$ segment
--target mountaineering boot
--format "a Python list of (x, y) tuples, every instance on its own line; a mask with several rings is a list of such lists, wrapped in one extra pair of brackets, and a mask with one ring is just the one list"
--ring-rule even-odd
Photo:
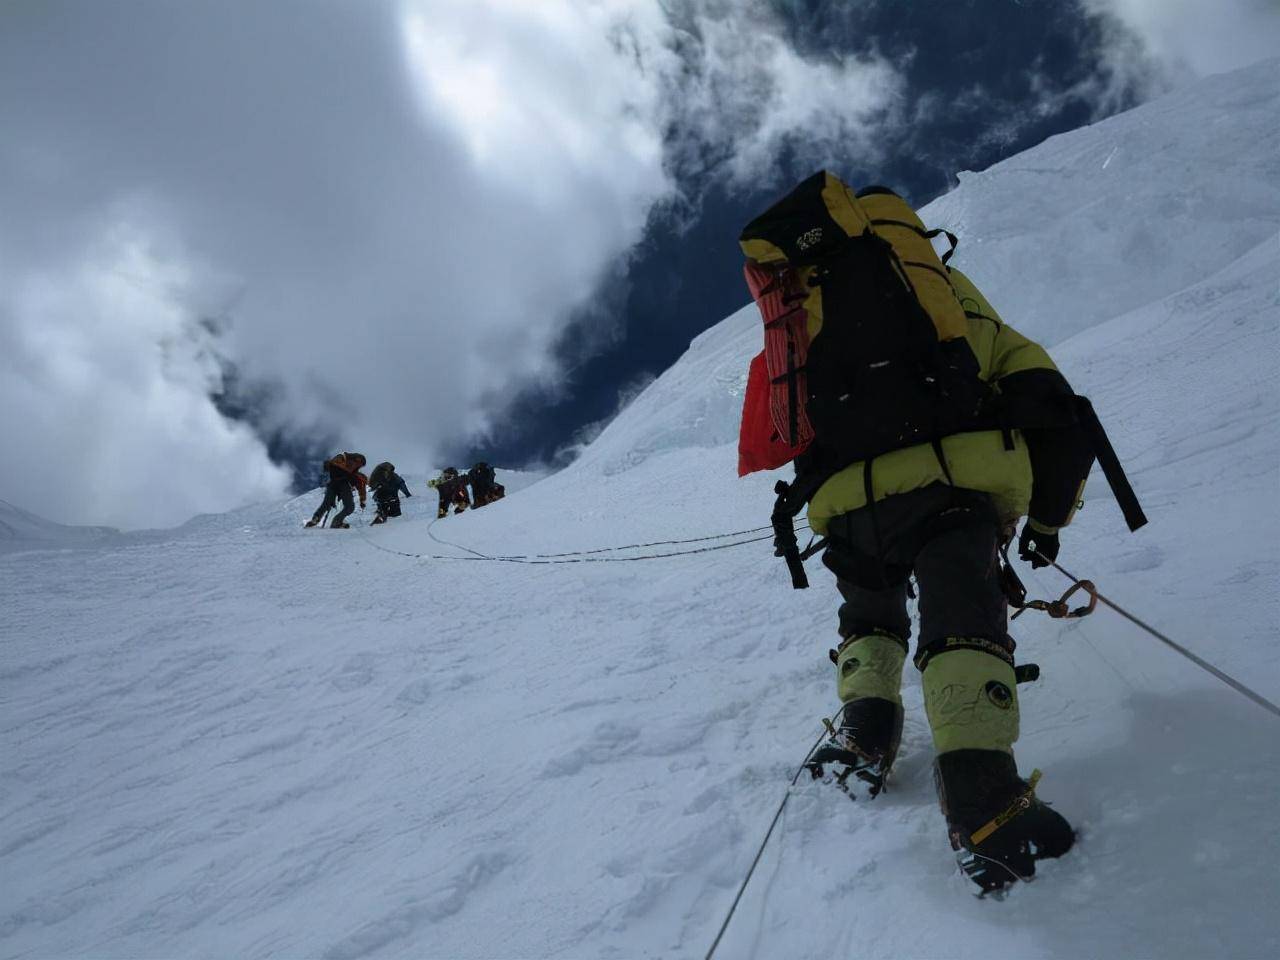
[(305, 528), (310, 528), (316, 526), (319, 522), (318, 518), (313, 517), (307, 521), (304, 525)]
[(371, 525), (378, 525), (386, 522), (386, 518), (383, 514), (379, 514), (372, 520)]
[(1073, 845), (1075, 834), (1068, 821), (1033, 794), (1040, 771), (1034, 772), (1029, 783), (1019, 778), (1013, 756), (1000, 751), (960, 750), (938, 756), (935, 766), (935, 781), (942, 809), (947, 821), (951, 843), (962, 871), (979, 886), (981, 895), (1001, 890), (1017, 880), (1029, 880), (1035, 874), (1035, 861), (1063, 856)]
[(979, 886), (981, 896), (1034, 876), (1036, 860), (1062, 856), (1074, 843), (1074, 831), (1065, 819), (1034, 796), (1038, 770), (1028, 783), (1019, 777), (1011, 749), (1019, 734), (1019, 714), (1013, 658), (1000, 647), (980, 639), (948, 638), (940, 649), (926, 654), (923, 663), (924, 699), (936, 751), (935, 782), (953, 850), (962, 871)]
[(838, 727), (831, 727), (831, 737), (814, 752), (807, 764), (812, 777), (834, 783), (855, 800), (859, 794), (871, 799), (880, 793), (897, 754), (904, 720), (900, 692), (902, 670), (907, 650), (905, 641), (885, 631), (867, 635), (847, 638), (833, 655), (837, 668), (838, 693), (843, 703)]
[(344, 521), (339, 521), (335, 519), (330, 525), (330, 529), (349, 529), (350, 525)]

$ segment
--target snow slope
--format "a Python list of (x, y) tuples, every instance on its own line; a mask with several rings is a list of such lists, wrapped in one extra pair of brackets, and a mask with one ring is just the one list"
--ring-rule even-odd
[[(5, 957), (135, 956), (696, 957), (704, 955), (797, 765), (836, 704), (826, 649), (836, 638), (832, 579), (813, 563), (811, 591), (794, 593), (766, 541), (662, 559), (626, 559), (754, 539), (758, 536), (592, 553), (569, 563), (483, 561), (746, 531), (767, 524), (772, 476), (734, 480), (736, 424), (746, 362), (760, 339), (752, 307), (705, 333), (567, 469), (480, 511), (432, 524), (434, 497), (405, 500), (406, 517), (380, 528), (303, 531), (318, 495), (258, 507), (76, 552), (42, 550), (0, 555), (4, 631), (0, 689), (0, 952)], [(1047, 340), (1074, 385), (1093, 396), (1153, 522), (1130, 537), (1100, 480), (1064, 542), (1064, 563), (1201, 655), (1280, 701), (1277, 625), (1280, 270), (1280, 61), (1204, 82), (972, 176), (926, 211), (926, 220), (963, 230), (959, 258), (1010, 321)], [(894, 790), (861, 807), (818, 784), (797, 787), (718, 955), (724, 957), (1260, 957), (1280, 954), (1274, 864), (1280, 855), (1278, 721), (1108, 611), (1069, 625), (1027, 616), (1014, 625), (1023, 655), (1042, 664), (1045, 679), (1024, 691), (1020, 764), (1045, 769), (1041, 791), (1082, 829), (1078, 849), (999, 903), (975, 900), (956, 876), (930, 782), (930, 744), (914, 676), (906, 684), (907, 725)], [(1062, 578), (1041, 573), (1026, 578), (1041, 596), (1061, 592)], [(1068, 251), (1056, 273), (1039, 252)]]
[(99, 544), (118, 535), (118, 531), (105, 527), (85, 527), (69, 526), (51, 522), (0, 499), (0, 553), (39, 548), (55, 548), (76, 547)]

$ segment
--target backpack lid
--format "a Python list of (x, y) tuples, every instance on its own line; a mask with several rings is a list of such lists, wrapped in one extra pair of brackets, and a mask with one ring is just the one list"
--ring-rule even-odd
[(789, 262), (794, 265), (812, 263), (839, 249), (847, 239), (872, 232), (870, 220), (849, 187), (825, 169), (803, 181), (788, 194), (745, 226), (738, 241), (746, 257), (759, 263)]

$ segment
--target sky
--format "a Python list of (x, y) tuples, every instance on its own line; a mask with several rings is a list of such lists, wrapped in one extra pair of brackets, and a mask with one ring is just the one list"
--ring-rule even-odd
[(0, 499), (59, 522), (161, 527), (312, 486), (320, 458), (350, 448), (413, 472), (481, 457), (506, 467), (563, 463), (700, 332), (746, 301), (735, 240), (741, 224), (797, 179), (825, 165), (852, 179), (891, 182), (919, 204), (948, 189), (958, 170), (975, 169), (1195, 78), (1246, 64), (1280, 49), (1280, 7), (1272, 0), (1126, 0), (819, 3), (709, 0), (274, 0), (80, 2), (5, 0), (0, 10), (0, 441), (23, 468), (0, 479)]

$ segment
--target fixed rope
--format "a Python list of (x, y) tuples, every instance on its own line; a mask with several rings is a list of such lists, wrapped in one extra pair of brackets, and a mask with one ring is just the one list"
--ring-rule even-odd
[[(599, 556), (599, 554), (656, 545), (706, 542), (756, 532), (751, 530), (688, 539), (681, 541), (662, 541), (649, 544), (602, 548), (574, 553), (541, 555), (490, 556), (462, 545), (442, 540), (430, 531), (436, 520), (428, 526), (428, 534), (434, 542), (468, 552), (469, 556), (412, 553), (383, 546), (370, 539), (361, 528), (361, 535), (365, 542), (377, 550), (406, 558), (439, 561), (493, 562), (532, 565), (553, 565), (573, 563), (614, 563), (653, 560), (693, 555), (738, 547), (773, 540), (772, 534), (692, 549), (623, 557)], [(759, 530), (772, 528), (755, 528)]]
[(758, 865), (791, 796), (792, 791), (800, 776), (805, 770), (810, 759), (827, 734), (825, 728), (807, 753), (792, 779), (748, 870), (741, 884), (713, 943), (705, 956), (705, 960), (712, 959), (734, 915), (744, 893)]
[(1091, 582), (1079, 579), (1053, 560), (1040, 554), (1043, 559), (1078, 586), (1088, 584), (1087, 590), (1095, 600), (1110, 608), (1194, 664), (1223, 682), (1251, 701), (1280, 718), (1280, 707), (1170, 638), (1121, 607), (1099, 592)]
[[(760, 533), (771, 530), (771, 526), (764, 526), (720, 534), (685, 539), (658, 541), (558, 553), (545, 553), (492, 556), (481, 554), (463, 545), (444, 540), (434, 535), (430, 530), (438, 519), (429, 525), (428, 534), (435, 542), (466, 551), (480, 557), (491, 560), (514, 561), (555, 560), (578, 557), (584, 557), (606, 553), (663, 546), (676, 546), (720, 540)], [(742, 542), (748, 543), (757, 542), (764, 537)]]

